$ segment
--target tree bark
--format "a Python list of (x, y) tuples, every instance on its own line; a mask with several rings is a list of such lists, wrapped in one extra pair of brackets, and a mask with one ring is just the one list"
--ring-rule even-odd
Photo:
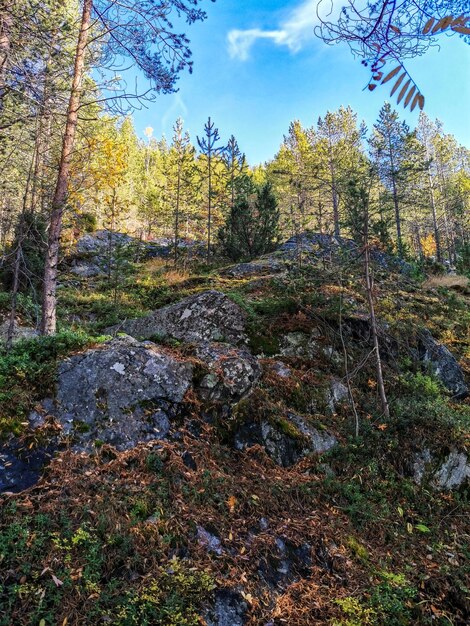
[(370, 269), (369, 231), (369, 209), (367, 203), (365, 215), (364, 241), (365, 245), (364, 254), (364, 269), (367, 297), (369, 309), (372, 337), (375, 353), (376, 361), (377, 383), (384, 417), (387, 419), (390, 417), (390, 411), (385, 389), (379, 343), (378, 338), (378, 333), (374, 302), (373, 287), (373, 281)]
[(178, 164), (177, 185), (176, 203), (175, 212), (174, 238), (174, 263), (176, 267), (178, 258), (179, 229), (180, 207), (181, 178), (181, 169), (182, 165), (180, 161)]
[(211, 151), (209, 151), (208, 158), (208, 217), (207, 228), (208, 232), (207, 247), (207, 263), (210, 263), (211, 247), (211, 236), (212, 204), (212, 156)]
[(10, 13), (13, 4), (8, 0), (0, 0), (0, 112), (3, 107), (3, 100), (6, 88), (6, 80), (9, 62), (11, 43), (11, 29), (13, 25), (13, 19)]
[(43, 300), (42, 307), (41, 333), (45, 335), (54, 334), (56, 330), (57, 282), (60, 238), (62, 227), (62, 220), (67, 198), (70, 168), (75, 141), (82, 86), (85, 69), (85, 58), (91, 21), (91, 13), (93, 5), (93, 0), (84, 0), (80, 29), (75, 56), (74, 71), (66, 119), (66, 124), (56, 187), (52, 203), (45, 263)]
[(441, 262), (442, 258), (439, 229), (438, 226), (436, 205), (435, 198), (434, 189), (434, 185), (430, 168), (428, 168), (428, 174), (430, 197), (432, 214), (434, 234), (436, 246), (436, 257), (438, 262)]
[(396, 179), (395, 164), (393, 156), (393, 149), (391, 144), (391, 140), (390, 135), (388, 139), (389, 145), (389, 153), (391, 174), (392, 184), (392, 190), (397, 236), (398, 253), (400, 258), (403, 258), (403, 247), (401, 227), (401, 217), (400, 212)]

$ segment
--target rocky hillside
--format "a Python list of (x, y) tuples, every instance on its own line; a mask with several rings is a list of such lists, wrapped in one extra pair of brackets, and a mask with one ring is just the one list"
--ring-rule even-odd
[(286, 243), (274, 254), (237, 266), (209, 268), (194, 259), (183, 269), (173, 270), (164, 246), (130, 254), (113, 279), (100, 235), (81, 243), (65, 266), (60, 291), (62, 330), (55, 338), (33, 337), (34, 308), (22, 301), (22, 319), (12, 351), (0, 351), (0, 424), (3, 443), (0, 452), (0, 624), (67, 624), (261, 626), (328, 624), (334, 626), (423, 624), (464, 625), (470, 619), (468, 507), (469, 460), (468, 453), (470, 346), (470, 289), (462, 277), (421, 277), (414, 268), (377, 250), (373, 254), (380, 346), (391, 417), (384, 420), (379, 403), (370, 323), (363, 285), (361, 255), (352, 242), (311, 234)]

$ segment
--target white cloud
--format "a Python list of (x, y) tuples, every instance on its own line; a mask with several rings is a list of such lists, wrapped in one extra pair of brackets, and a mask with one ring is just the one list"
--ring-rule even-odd
[(317, 10), (318, 0), (303, 0), (298, 6), (291, 10), (284, 20), (280, 23), (278, 28), (271, 30), (266, 30), (259, 28), (255, 28), (244, 30), (233, 29), (228, 34), (228, 48), (230, 56), (243, 61), (249, 57), (250, 50), (256, 41), (262, 39), (267, 39), (280, 46), (286, 46), (291, 52), (298, 52), (306, 42), (314, 38), (314, 28), (318, 23)]

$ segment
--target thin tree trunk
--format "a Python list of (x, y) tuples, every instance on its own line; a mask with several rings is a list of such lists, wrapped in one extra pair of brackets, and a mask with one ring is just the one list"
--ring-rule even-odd
[(400, 258), (403, 258), (403, 247), (401, 227), (401, 219), (399, 205), (398, 194), (396, 182), (396, 178), (395, 167), (393, 156), (393, 151), (391, 143), (391, 139), (389, 136), (389, 152), (391, 173), (392, 183), (392, 190), (397, 236), (398, 253)]
[(371, 324), (371, 329), (376, 359), (377, 384), (381, 401), (382, 409), (385, 418), (388, 419), (390, 416), (389, 407), (384, 385), (382, 365), (378, 338), (377, 323), (375, 314), (375, 310), (373, 294), (373, 282), (370, 271), (370, 256), (368, 240), (367, 238), (366, 243), (364, 257), (365, 261), (364, 263), (366, 288)]
[(356, 406), (352, 389), (349, 368), (348, 355), (344, 339), (343, 328), (343, 285), (342, 270), (340, 270), (339, 280), (340, 292), (339, 328), (341, 343), (342, 345), (345, 374), (349, 397), (354, 416), (355, 436), (358, 437), (360, 428), (359, 417)]
[(339, 237), (340, 235), (339, 204), (337, 187), (332, 148), (331, 139), (329, 135), (328, 140), (328, 150), (329, 154), (328, 156), (330, 173), (331, 175), (331, 183), (332, 197), (333, 211), (334, 233), (335, 237)]
[(430, 196), (433, 224), (434, 234), (436, 246), (436, 253), (437, 261), (441, 262), (442, 258), (439, 229), (438, 228), (437, 215), (435, 197), (434, 190), (434, 186), (430, 169), (428, 167), (428, 175)]
[(35, 156), (33, 155), (26, 182), (23, 198), (22, 211), (19, 220), (18, 238), (14, 264), (11, 306), (8, 329), (6, 339), (6, 346), (7, 350), (11, 349), (13, 342), (16, 321), (19, 286), (19, 282), (21, 265), (21, 261), (23, 254), (23, 242), (26, 235), (25, 228), (25, 217), (32, 172), (34, 167)]
[(390, 415), (389, 407), (384, 385), (382, 365), (378, 337), (377, 323), (376, 319), (374, 302), (373, 287), (373, 281), (370, 269), (369, 231), (369, 210), (366, 206), (365, 223), (365, 239), (364, 262), (364, 269), (367, 297), (369, 310), (372, 336), (376, 359), (377, 383), (384, 417), (388, 419)]
[(11, 43), (11, 29), (13, 25), (13, 19), (9, 12), (13, 4), (8, 0), (0, 0), (0, 112), (3, 107), (3, 101), (6, 89), (6, 80), (9, 62)]
[(210, 263), (211, 245), (211, 217), (212, 207), (212, 188), (211, 171), (212, 167), (211, 162), (211, 154), (209, 151), (208, 160), (208, 220), (207, 227), (208, 231), (207, 248), (207, 262)]
[(66, 124), (56, 187), (52, 203), (45, 265), (41, 328), (41, 332), (46, 335), (54, 334), (56, 330), (57, 282), (60, 237), (62, 228), (62, 220), (67, 198), (68, 184), (71, 162), (75, 141), (82, 86), (85, 68), (85, 57), (90, 28), (93, 0), (84, 0), (79, 36), (75, 56), (74, 72), (66, 119)]
[(177, 265), (178, 255), (179, 229), (179, 217), (180, 201), (181, 179), (181, 163), (178, 164), (177, 189), (176, 203), (175, 218), (174, 245), (174, 262), (175, 266)]
[(339, 212), (339, 208), (338, 195), (336, 187), (336, 180), (334, 171), (334, 167), (332, 162), (330, 162), (330, 166), (332, 178), (332, 194), (333, 210), (334, 232), (335, 237), (339, 237), (340, 235)]

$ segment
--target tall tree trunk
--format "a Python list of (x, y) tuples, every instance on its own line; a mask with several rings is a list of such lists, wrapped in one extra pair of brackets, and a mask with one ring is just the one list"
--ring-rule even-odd
[(33, 158), (29, 170), (23, 197), (22, 210), (19, 219), (18, 235), (13, 270), (13, 277), (11, 305), (6, 341), (6, 347), (8, 351), (12, 347), (15, 330), (17, 311), (18, 295), (20, 284), (20, 279), (21, 261), (23, 257), (23, 244), (24, 240), (27, 235), (26, 229), (25, 218), (32, 173), (34, 168), (35, 155), (33, 153)]
[(11, 29), (13, 25), (13, 19), (10, 13), (13, 3), (9, 0), (0, 0), (0, 112), (3, 107), (3, 101), (6, 89), (6, 79), (8, 70), (11, 44)]
[(393, 150), (390, 135), (388, 139), (389, 143), (389, 153), (391, 173), (392, 185), (392, 191), (394, 207), (395, 219), (397, 235), (397, 239), (398, 253), (400, 258), (403, 258), (403, 247), (401, 227), (401, 220), (397, 188), (396, 179), (395, 165), (393, 155)]
[(84, 0), (80, 29), (75, 56), (73, 79), (69, 101), (59, 169), (56, 187), (52, 203), (52, 210), (50, 218), (44, 277), (44, 287), (42, 309), (41, 332), (46, 335), (54, 334), (56, 330), (56, 313), (57, 299), (56, 295), (60, 238), (62, 227), (62, 220), (67, 198), (67, 192), (70, 169), (76, 134), (82, 86), (85, 68), (85, 57), (90, 28), (93, 0)]
[(434, 185), (430, 168), (428, 168), (428, 176), (430, 197), (432, 214), (434, 234), (436, 246), (436, 253), (437, 261), (441, 262), (442, 258), (439, 229), (438, 226), (436, 205), (434, 189)]
[(207, 228), (208, 232), (207, 245), (207, 262), (210, 263), (211, 247), (211, 238), (212, 200), (212, 181), (211, 177), (212, 173), (212, 163), (211, 152), (209, 152), (208, 159), (208, 217)]
[(335, 237), (340, 237), (339, 210), (339, 204), (335, 173), (334, 168), (333, 162), (330, 160), (330, 168), (332, 180), (332, 193), (333, 213), (334, 229), (334, 233)]
[(333, 211), (334, 233), (335, 237), (339, 237), (340, 235), (339, 205), (339, 201), (337, 187), (336, 174), (334, 164), (334, 160), (333, 149), (330, 134), (328, 137), (328, 156), (329, 166), (331, 177), (331, 187), (332, 197)]
[(390, 415), (389, 407), (385, 389), (379, 343), (373, 291), (373, 280), (370, 269), (369, 231), (369, 211), (367, 206), (365, 217), (365, 239), (364, 262), (364, 270), (366, 290), (369, 309), (371, 329), (376, 361), (377, 383), (384, 417), (388, 419)]
[(179, 229), (180, 211), (180, 203), (181, 181), (181, 163), (178, 164), (177, 189), (176, 202), (175, 215), (174, 238), (174, 263), (176, 267), (178, 258)]

